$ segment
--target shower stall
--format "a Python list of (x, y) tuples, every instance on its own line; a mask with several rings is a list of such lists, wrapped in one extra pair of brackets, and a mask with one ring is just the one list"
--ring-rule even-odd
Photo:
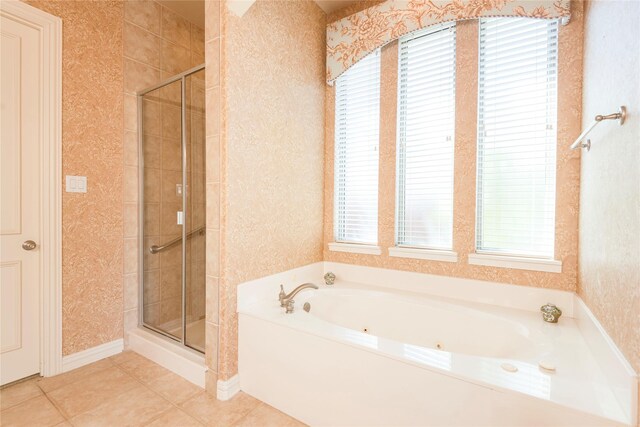
[(205, 230), (206, 209), (205, 188), (205, 79), (204, 64), (170, 78), (159, 84), (138, 93), (138, 124), (140, 163), (140, 217), (141, 231), (140, 324), (199, 352), (205, 352)]

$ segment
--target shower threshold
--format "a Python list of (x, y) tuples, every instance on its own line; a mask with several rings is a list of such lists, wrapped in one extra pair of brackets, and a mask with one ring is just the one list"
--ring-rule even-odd
[(189, 381), (194, 384), (204, 389), (205, 385), (205, 374), (207, 370), (204, 355), (198, 351), (185, 347), (171, 339), (160, 334), (154, 332), (142, 326), (128, 332), (128, 348), (133, 351), (147, 358)]

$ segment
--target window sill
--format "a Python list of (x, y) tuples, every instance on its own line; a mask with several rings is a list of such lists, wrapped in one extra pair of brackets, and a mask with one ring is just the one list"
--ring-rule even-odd
[(418, 259), (448, 262), (458, 262), (458, 257), (456, 252), (444, 250), (437, 250), (420, 248), (402, 247), (391, 247), (389, 250), (389, 256), (393, 257)]
[(336, 252), (345, 252), (362, 254), (377, 255), (381, 255), (381, 247), (374, 245), (351, 243), (338, 243), (334, 242), (328, 244), (329, 250)]
[(557, 260), (521, 257), (500, 255), (494, 255), (474, 253), (468, 255), (468, 264), (505, 268), (556, 273), (562, 273), (562, 262)]

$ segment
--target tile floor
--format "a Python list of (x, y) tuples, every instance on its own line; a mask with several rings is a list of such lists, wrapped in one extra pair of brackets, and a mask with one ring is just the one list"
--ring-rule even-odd
[(110, 427), (133, 426), (221, 426), (297, 427), (303, 424), (268, 405), (242, 392), (225, 402), (219, 401), (196, 386), (136, 353), (125, 352), (55, 377), (30, 379), (0, 390), (0, 423), (1, 427), (16, 426), (106, 426)]

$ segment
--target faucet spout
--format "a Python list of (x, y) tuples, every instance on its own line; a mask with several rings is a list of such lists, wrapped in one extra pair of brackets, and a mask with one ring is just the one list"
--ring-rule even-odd
[(281, 307), (286, 307), (286, 313), (293, 313), (293, 297), (303, 290), (306, 289), (318, 289), (318, 286), (312, 283), (305, 283), (300, 285), (288, 294), (286, 294), (284, 290), (283, 285), (281, 285), (281, 289), (279, 294), (279, 298)]

